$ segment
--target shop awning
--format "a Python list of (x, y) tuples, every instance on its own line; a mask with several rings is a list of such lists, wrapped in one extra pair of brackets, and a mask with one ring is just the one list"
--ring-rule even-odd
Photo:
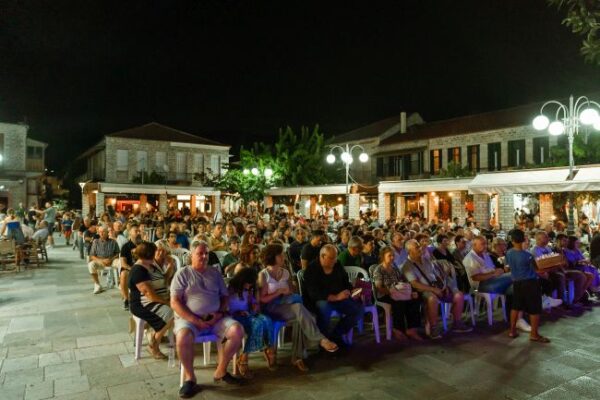
[[(331, 185), (311, 186), (289, 187), (275, 187), (267, 190), (265, 195), (272, 196), (284, 196), (307, 195), (326, 195), (331, 194), (335, 195), (340, 194), (346, 194), (346, 187), (345, 183), (340, 185)], [(352, 186), (350, 191), (352, 193)]]
[(388, 181), (380, 182), (379, 187), (379, 193), (416, 193), (433, 192), (464, 191), (468, 190), (469, 185), (473, 178), (448, 178), (446, 179), (427, 179), (417, 180), (395, 181)]
[(477, 175), (469, 186), (469, 193), (476, 194), (499, 193), (539, 193), (550, 192), (577, 191), (577, 183), (567, 180), (568, 176), (568, 168), (558, 168), (556, 169), (523, 170), (507, 172), (485, 173)]
[(105, 193), (120, 194), (118, 193), (129, 194), (157, 194), (180, 195), (203, 195), (208, 196), (220, 194), (220, 192), (211, 187), (197, 187), (168, 185), (152, 185), (130, 184), (106, 183), (100, 182), (98, 191)]
[(574, 178), (572, 183), (576, 186), (576, 191), (600, 191), (600, 167), (589, 167), (587, 168), (582, 168), (578, 170)]

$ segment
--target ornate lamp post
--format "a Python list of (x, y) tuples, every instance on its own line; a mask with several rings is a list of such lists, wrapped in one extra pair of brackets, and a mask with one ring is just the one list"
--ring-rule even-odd
[[(568, 140), (569, 162), (569, 175), (568, 179), (572, 180), (574, 176), (574, 163), (573, 144), (575, 135), (579, 133), (579, 128), (585, 125), (589, 126), (593, 126), (596, 130), (600, 130), (600, 104), (594, 101), (589, 100), (585, 95), (575, 99), (571, 94), (568, 104), (564, 104), (556, 100), (551, 100), (543, 104), (540, 110), (540, 114), (533, 119), (533, 127), (537, 130), (548, 130), (549, 134), (554, 136), (558, 136), (566, 133)], [(569, 200), (568, 219), (568, 233), (573, 234), (575, 230), (574, 227), (574, 193), (570, 192)], [(549, 114), (553, 117), (552, 122), (544, 113), (545, 108), (551, 109), (555, 112)]]
[(353, 145), (348, 143), (344, 145), (335, 145), (331, 146), (330, 151), (326, 158), (327, 162), (330, 164), (334, 164), (336, 160), (336, 156), (334, 155), (334, 151), (339, 150), (340, 152), (340, 160), (344, 163), (345, 167), (346, 195), (346, 201), (344, 209), (344, 218), (348, 218), (349, 208), (349, 180), (350, 176), (349, 172), (350, 166), (354, 160), (352, 154), (355, 150), (361, 151), (358, 157), (360, 162), (364, 163), (368, 161), (369, 157), (362, 145), (356, 144)]

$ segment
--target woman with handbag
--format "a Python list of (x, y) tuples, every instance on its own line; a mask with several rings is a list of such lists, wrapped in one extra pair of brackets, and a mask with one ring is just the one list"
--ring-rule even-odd
[(406, 280), (398, 268), (393, 264), (394, 256), (394, 250), (390, 247), (383, 247), (380, 252), (380, 264), (374, 267), (372, 274), (376, 291), (376, 296), (380, 302), (388, 303), (392, 306), (393, 334), (396, 339), (400, 341), (405, 341), (409, 338), (419, 341), (423, 340), (418, 333), (417, 329), (420, 325), (420, 303), (417, 292), (412, 292), (412, 287)]

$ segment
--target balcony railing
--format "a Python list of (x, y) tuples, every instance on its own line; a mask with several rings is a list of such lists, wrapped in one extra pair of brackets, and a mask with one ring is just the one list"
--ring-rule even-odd
[(145, 184), (151, 184), (180, 185), (203, 185), (210, 183), (206, 176), (198, 173), (176, 172), (163, 172), (153, 171), (151, 172), (137, 172), (132, 179), (132, 183)]
[(42, 159), (28, 158), (26, 160), (26, 170), (28, 171), (32, 171), (39, 172), (44, 171), (44, 160)]

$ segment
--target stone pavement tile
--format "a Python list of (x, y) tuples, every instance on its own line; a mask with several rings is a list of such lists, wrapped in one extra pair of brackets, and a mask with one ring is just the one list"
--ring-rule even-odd
[(561, 387), (574, 394), (576, 393), (579, 395), (585, 396), (591, 398), (596, 398), (600, 397), (600, 381), (599, 381), (588, 376), (583, 376), (573, 380), (565, 383)]
[(25, 332), (35, 330), (42, 330), (44, 326), (44, 316), (40, 315), (31, 315), (33, 316), (16, 317), (12, 319), (7, 330), (7, 334), (11, 334)]
[(74, 361), (74, 355), (73, 351), (69, 349), (70, 350), (65, 350), (57, 352), (39, 354), (39, 367), (45, 367), (51, 365), (55, 365), (59, 364), (68, 363)]
[(73, 361), (73, 362), (54, 365), (46, 366), (44, 369), (44, 378), (46, 381), (69, 377), (77, 377), (82, 375), (81, 368), (78, 361)]
[(39, 355), (30, 355), (30, 356), (15, 358), (8, 358), (3, 361), (2, 366), (2, 372), (6, 372), (11, 371), (28, 369), (37, 368), (38, 366), (38, 361)]
[(53, 397), (52, 400), (110, 400), (107, 392), (106, 388), (93, 388), (89, 390), (89, 391), (71, 394), (61, 395)]
[(531, 400), (571, 400), (575, 399), (580, 400), (590, 400), (595, 399), (598, 397), (589, 398), (585, 396), (579, 395), (578, 394), (576, 398), (573, 393), (566, 389), (562, 387), (559, 387), (552, 389), (541, 394), (531, 398)]
[(37, 382), (42, 382), (44, 377), (43, 368), (35, 368), (33, 369), (19, 370), (7, 372), (4, 379), (4, 385), (25, 384)]
[(108, 387), (108, 393), (111, 400), (148, 400), (151, 396), (149, 389), (149, 385), (143, 381), (134, 381), (134, 382), (122, 384), (121, 385)]
[(17, 345), (9, 346), (8, 358), (15, 358), (27, 356), (32, 355), (38, 355), (41, 353), (47, 353), (52, 351), (52, 347), (51, 342), (37, 342), (39, 343), (31, 344)]
[(23, 400), (25, 393), (25, 384), (19, 384), (17, 385), (6, 385), (0, 386), (0, 393), (2, 400)]
[(89, 390), (90, 386), (88, 381), (88, 377), (84, 375), (85, 376), (74, 376), (57, 379), (54, 382), (55, 396), (85, 392)]
[(75, 349), (74, 352), (76, 360), (83, 360), (96, 358), (103, 357), (109, 355), (115, 355), (128, 353), (123, 343), (119, 343), (117, 344), (104, 345), (98, 346), (88, 347), (80, 349)]
[(52, 339), (52, 351), (57, 352), (74, 349), (76, 346), (76, 341), (75, 337), (71, 338), (59, 337), (57, 337)]
[(177, 361), (175, 367), (169, 367), (167, 362), (161, 361), (163, 362), (154, 362), (145, 364), (146, 369), (147, 369), (152, 377), (155, 378), (166, 376), (178, 375), (180, 371)]
[(583, 371), (558, 362), (548, 361), (536, 362), (531, 363), (527, 366), (528, 374), (528, 379), (541, 383), (551, 382), (556, 385), (559, 385), (567, 381), (575, 379), (585, 374)]
[(145, 381), (147, 389), (152, 397), (153, 398), (159, 398), (161, 399), (177, 395), (178, 398), (179, 382), (179, 376), (176, 377), (172, 376), (162, 376), (164, 377), (153, 378)]
[(503, 369), (492, 364), (478, 359), (472, 360), (457, 364), (440, 371), (436, 370), (429, 373), (430, 376), (447, 385), (460, 387), (474, 383), (474, 376), (479, 381), (489, 380), (505, 372)]
[(577, 369), (586, 372), (591, 372), (600, 369), (600, 360), (594, 360), (586, 357), (581, 354), (578, 354), (574, 352), (569, 353), (553, 359), (548, 361), (554, 362), (555, 361), (560, 363)]
[(40, 400), (47, 399), (53, 397), (54, 389), (54, 381), (43, 381), (45, 382), (32, 383), (26, 385), (25, 394), (24, 400)]
[(110, 370), (105, 370), (88, 376), (90, 385), (92, 387), (108, 387), (120, 385), (131, 382), (140, 381), (152, 378), (152, 377), (144, 365), (139, 365), (133, 366), (126, 369), (121, 368)]
[(3, 344), (4, 346), (19, 345), (34, 345), (37, 343), (47, 341), (46, 332), (42, 330), (32, 331), (19, 333), (7, 334), (5, 336)]
[(124, 332), (119, 332), (106, 335), (100, 335), (85, 337), (81, 337), (77, 338), (77, 347), (82, 348), (103, 345), (112, 344), (116, 344), (122, 342), (129, 341), (130, 337), (128, 333)]
[(81, 369), (83, 374), (89, 376), (110, 371), (121, 370), (122, 366), (118, 355), (110, 355), (93, 359), (89, 359), (80, 361)]

